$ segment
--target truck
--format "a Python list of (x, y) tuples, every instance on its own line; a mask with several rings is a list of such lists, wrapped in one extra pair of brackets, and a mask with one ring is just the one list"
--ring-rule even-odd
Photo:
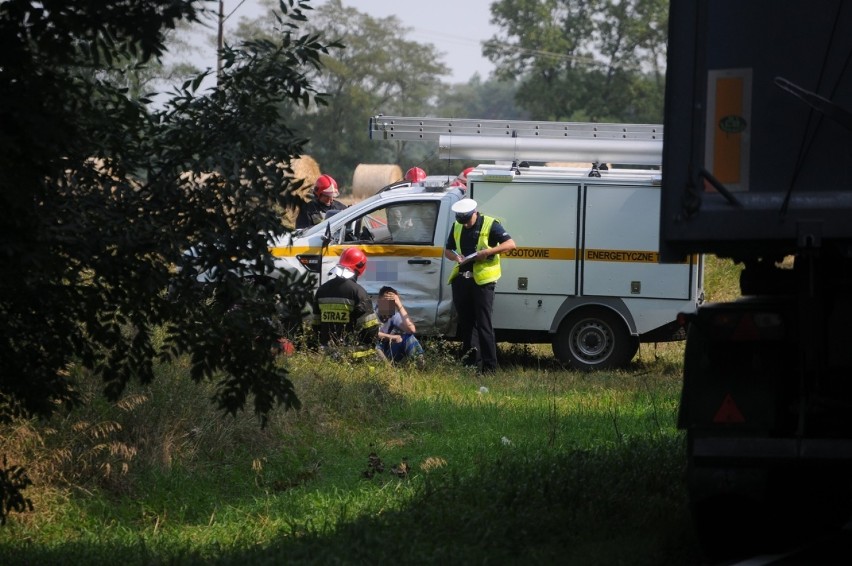
[[(454, 220), (451, 205), (466, 196), (477, 200), (480, 212), (500, 218), (519, 247), (501, 258), (502, 276), (495, 291), (493, 322), (498, 342), (550, 344), (557, 359), (577, 369), (601, 369), (623, 367), (633, 359), (641, 342), (660, 342), (685, 339), (684, 327), (678, 322), (679, 313), (694, 313), (703, 298), (703, 262), (697, 255), (667, 265), (659, 262), (660, 169), (662, 131), (660, 127), (515, 121), (494, 123), (474, 119), (466, 126), (455, 120), (377, 116), (371, 120), (371, 132), (383, 139), (414, 139), (438, 141), (441, 151), (459, 158), (484, 160), (468, 174), (467, 187), (452, 186), (452, 177), (429, 177), (422, 183), (394, 183), (307, 230), (286, 235), (270, 245), (278, 270), (314, 274), (319, 285), (346, 247), (360, 246), (370, 259), (359, 282), (375, 300), (381, 286), (390, 285), (400, 292), (420, 335), (455, 338), (456, 320), (448, 278), (453, 265), (442, 253)], [(534, 164), (552, 158), (592, 160), (585, 167), (561, 167)], [(632, 169), (606, 168), (604, 157), (639, 166)], [(573, 137), (565, 147), (566, 127)]]
[[(764, 548), (849, 520), (852, 471), (852, 154), (852, 1), (813, 2), (802, 0), (671, 0), (670, 5), (660, 235), (661, 261), (681, 261), (692, 254), (713, 254), (741, 265), (740, 296), (730, 301), (705, 303), (689, 317), (678, 424), (687, 439), (687, 490), (696, 532), (708, 553), (720, 556)], [(760, 533), (781, 534), (768, 539)]]

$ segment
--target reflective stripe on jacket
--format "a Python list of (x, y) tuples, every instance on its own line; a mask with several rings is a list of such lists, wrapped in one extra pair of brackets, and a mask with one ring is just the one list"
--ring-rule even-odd
[(352, 280), (335, 277), (325, 283), (316, 291), (313, 304), (313, 325), (318, 334), (320, 344), (327, 345), (332, 342), (338, 345), (350, 345), (371, 346), (376, 342), (379, 325), (379, 321), (369, 297), (362, 287)]

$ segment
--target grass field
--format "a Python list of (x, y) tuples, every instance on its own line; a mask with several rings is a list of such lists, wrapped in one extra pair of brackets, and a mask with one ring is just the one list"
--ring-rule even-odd
[[(194, 386), (181, 366), (162, 367), (153, 386), (133, 389), (119, 404), (109, 405), (83, 374), (75, 370), (91, 401), (87, 406), (48, 423), (20, 422), (2, 430), (2, 452), (27, 467), (34, 484), (27, 491), (35, 510), (13, 514), (0, 531), (0, 564), (286, 564), (437, 563), (462, 564), (526, 563), (545, 564), (704, 564), (691, 530), (683, 483), (685, 459), (682, 433), (675, 428), (683, 344), (644, 344), (628, 371), (580, 373), (564, 369), (552, 359), (549, 347), (500, 346), (501, 370), (487, 378), (465, 371), (453, 362), (454, 344), (429, 342), (427, 370), (378, 364), (340, 365), (306, 352), (284, 359), (303, 404), (302, 410), (276, 413), (264, 430), (251, 415), (222, 418), (207, 402), (213, 386)], [(727, 299), (736, 268), (712, 258), (708, 262), (708, 299)]]

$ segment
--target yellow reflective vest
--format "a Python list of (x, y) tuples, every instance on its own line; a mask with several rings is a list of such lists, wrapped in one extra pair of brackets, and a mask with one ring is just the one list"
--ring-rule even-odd
[[(486, 260), (473, 262), (473, 277), (476, 284), (481, 285), (497, 281), (501, 277), (500, 258), (500, 254), (494, 254)], [(483, 222), (476, 248), (478, 250), (482, 250), (488, 248), (488, 239), (492, 225), (495, 219), (489, 216), (483, 215)], [(463, 226), (459, 222), (455, 222), (453, 227), (455, 244), (457, 253), (461, 253), (460, 237)], [(448, 285), (455, 279), (459, 272), (459, 265), (457, 262), (449, 276)]]

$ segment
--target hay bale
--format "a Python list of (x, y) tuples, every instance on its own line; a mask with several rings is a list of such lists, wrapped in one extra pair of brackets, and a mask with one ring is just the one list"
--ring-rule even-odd
[[(292, 174), (288, 173), (287, 175), (294, 184), (291, 187), (291, 194), (299, 200), (306, 202), (310, 201), (313, 196), (313, 187), (317, 179), (321, 174), (320, 168), (316, 160), (309, 155), (300, 155), (289, 162), (290, 169), (292, 170)], [(293, 228), (300, 209), (299, 205), (293, 205), (286, 208), (282, 213), (282, 218), (285, 225), (289, 228)], [(279, 164), (280, 168), (284, 169), (285, 165)], [(302, 186), (297, 186), (300, 181)]]
[(290, 176), (293, 181), (302, 181), (302, 187), (293, 193), (298, 194), (306, 200), (310, 200), (313, 187), (317, 179), (321, 174), (320, 168), (316, 160), (309, 155), (301, 155), (290, 161), (290, 167), (293, 172)]
[(378, 190), (387, 185), (403, 179), (403, 173), (399, 165), (391, 164), (359, 164), (353, 173), (352, 194), (356, 199), (362, 199), (375, 194)]

